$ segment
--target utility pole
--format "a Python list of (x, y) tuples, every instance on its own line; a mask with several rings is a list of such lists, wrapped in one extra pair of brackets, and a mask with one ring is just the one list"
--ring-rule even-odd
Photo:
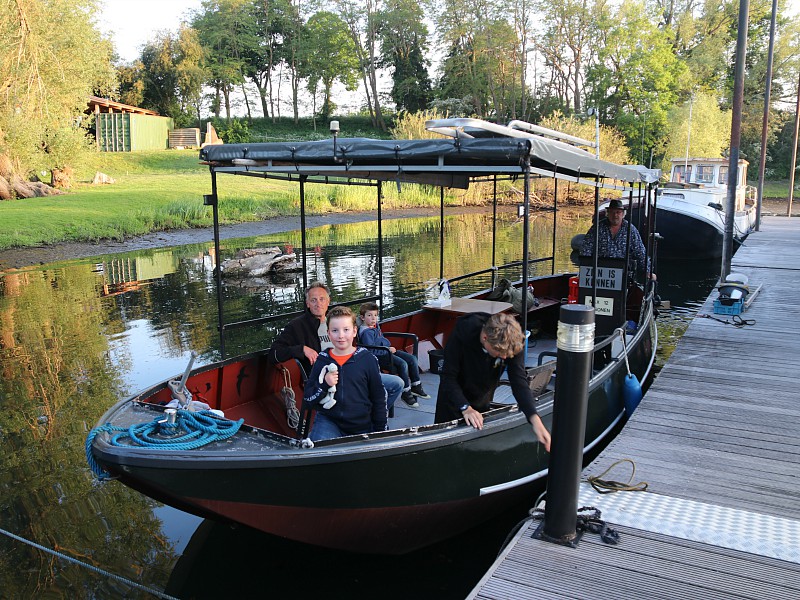
[(733, 247), (733, 234), (735, 211), (735, 203), (739, 173), (738, 169), (740, 145), (743, 95), (748, 27), (749, 0), (740, 0), (736, 53), (735, 72), (730, 151), (727, 195), (725, 213), (725, 223), (722, 252), (722, 260), (720, 281), (724, 282), (729, 274)]
[(755, 230), (760, 231), (761, 215), (763, 200), (763, 193), (765, 170), (769, 116), (771, 99), (771, 87), (774, 52), (774, 44), (776, 24), (777, 6), (777, 0), (773, 0), (771, 18), (766, 81), (764, 108), (762, 124), (761, 150), (759, 166), (757, 196)]
[(796, 165), (798, 138), (798, 131), (800, 124), (800, 78), (799, 76), (796, 108), (794, 134), (793, 139), (792, 155), (790, 169), (789, 192), (786, 215), (791, 217), (795, 174)]

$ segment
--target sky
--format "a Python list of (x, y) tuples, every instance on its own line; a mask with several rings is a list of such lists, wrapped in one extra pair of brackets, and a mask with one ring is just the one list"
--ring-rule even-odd
[[(104, 0), (99, 22), (102, 29), (111, 35), (120, 56), (125, 62), (130, 62), (138, 58), (141, 47), (154, 36), (157, 31), (167, 29), (176, 31), (182, 19), (186, 18), (190, 10), (199, 9), (201, 5), (201, 0)], [(797, 14), (800, 7), (800, 0), (787, 0), (789, 14)]]
[(104, 0), (98, 22), (102, 31), (111, 37), (122, 60), (131, 62), (139, 57), (142, 46), (154, 36), (157, 31), (166, 29), (176, 31), (181, 21), (186, 19), (189, 11), (200, 8), (202, 0)]

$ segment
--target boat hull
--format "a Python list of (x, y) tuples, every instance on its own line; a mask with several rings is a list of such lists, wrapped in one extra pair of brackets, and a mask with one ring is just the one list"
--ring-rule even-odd
[[(725, 213), (707, 204), (695, 204), (673, 199), (667, 196), (662, 196), (656, 209), (656, 231), (662, 236), (658, 243), (658, 257), (669, 259), (712, 259), (721, 258), (725, 223)], [(741, 245), (753, 228), (755, 216), (755, 208), (751, 206), (745, 211), (737, 212), (734, 221), (734, 249)], [(644, 222), (644, 218), (640, 215), (638, 206), (633, 207), (631, 219), (633, 223)]]
[[(313, 448), (303, 448), (294, 440), (246, 426), (232, 438), (191, 451), (173, 452), (110, 444), (107, 433), (96, 435), (91, 451), (99, 465), (124, 484), (158, 500), (199, 515), (237, 522), (280, 536), (315, 545), (351, 551), (390, 554), (405, 553), (457, 534), (528, 498), (532, 503), (538, 490), (543, 489), (549, 458), (516, 406), (501, 406), (487, 413), (484, 428), (479, 431), (458, 422), (344, 438), (319, 443)], [(626, 363), (618, 359), (592, 378), (590, 389), (584, 452), (603, 442), (624, 414), (622, 394)], [(630, 368), (642, 382), (650, 375), (656, 344), (655, 326), (651, 309), (638, 333), (628, 344)], [(124, 426), (160, 417), (161, 407), (126, 399), (108, 411), (100, 422)], [(551, 424), (553, 392), (539, 397), (538, 408), (547, 427)], [(204, 367), (198, 377), (214, 373), (214, 365)], [(235, 368), (235, 359), (224, 364)], [(154, 395), (163, 386), (153, 386)], [(145, 399), (147, 392), (135, 397)]]

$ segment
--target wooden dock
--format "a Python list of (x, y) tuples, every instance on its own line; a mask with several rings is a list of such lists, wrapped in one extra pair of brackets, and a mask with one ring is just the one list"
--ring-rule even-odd
[[(583, 477), (598, 476), (620, 459), (631, 459), (636, 465), (634, 482), (647, 481), (648, 491), (599, 494), (582, 482), (579, 504), (600, 508), (604, 520), (621, 534), (618, 545), (604, 544), (597, 535), (586, 533), (575, 549), (530, 538), (538, 523), (530, 522), (513, 539), (469, 597), (483, 599), (637, 597), (738, 598), (800, 598), (800, 316), (800, 218), (765, 217), (760, 232), (754, 233), (734, 257), (731, 270), (748, 275), (751, 290), (763, 283), (761, 291), (742, 318), (754, 323), (739, 327), (702, 316), (707, 314), (732, 323), (733, 317), (713, 314), (713, 291), (623, 431), (583, 472)], [(622, 463), (602, 478), (625, 482), (631, 470)]]

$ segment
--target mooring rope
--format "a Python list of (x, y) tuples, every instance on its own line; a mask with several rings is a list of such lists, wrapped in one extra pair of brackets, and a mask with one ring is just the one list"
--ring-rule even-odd
[(108, 423), (95, 428), (88, 434), (85, 445), (86, 459), (93, 473), (101, 480), (110, 479), (109, 474), (99, 466), (92, 453), (92, 445), (96, 436), (103, 432), (111, 433), (110, 443), (115, 446), (136, 446), (158, 448), (171, 451), (195, 449), (213, 442), (228, 439), (237, 433), (245, 419), (233, 421), (216, 417), (209, 411), (192, 412), (178, 409), (174, 423), (170, 423), (164, 418), (157, 418), (150, 422), (133, 425), (127, 428), (116, 426)]
[[(632, 483), (636, 470), (635, 462), (629, 458), (624, 458), (615, 462), (599, 475), (595, 476), (589, 476), (585, 481), (589, 483), (599, 494), (606, 494), (621, 491), (646, 491), (648, 487), (648, 483), (643, 481), (636, 483)], [(624, 463), (629, 463), (632, 469), (628, 481), (623, 483), (618, 481), (602, 479), (604, 476), (617, 466)]]
[(728, 325), (732, 325), (738, 328), (742, 328), (746, 326), (752, 326), (756, 324), (756, 319), (744, 319), (738, 315), (733, 315), (730, 321), (726, 319), (721, 319), (708, 314), (698, 314), (697, 316), (700, 318), (705, 318), (709, 319)]
[(163, 599), (170, 600), (180, 600), (159, 590), (145, 586), (124, 577), (79, 560), (55, 550), (49, 548), (0, 528), (1, 533), (15, 540), (62, 559), (86, 568), (92, 571), (123, 583), (129, 586), (146, 592)]

